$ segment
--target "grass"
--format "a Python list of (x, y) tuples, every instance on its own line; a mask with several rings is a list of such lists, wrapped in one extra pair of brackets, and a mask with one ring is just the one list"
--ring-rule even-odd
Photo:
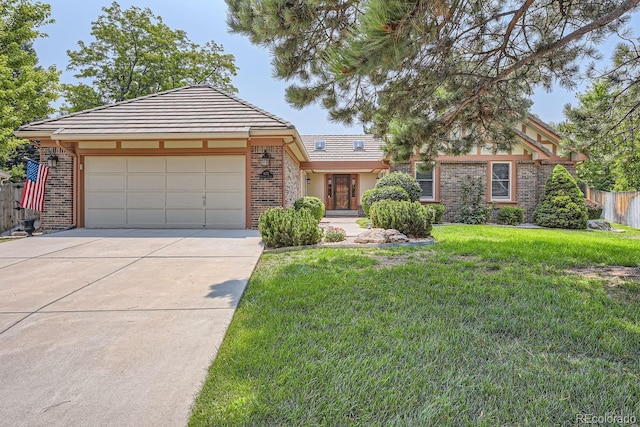
[(640, 231), (630, 229), (624, 234), (481, 226), (434, 227), (435, 246), (416, 248), (370, 249), (319, 249), (262, 256), (193, 410), (190, 425), (351, 425), (355, 426), (410, 425), (474, 426), (517, 425), (575, 425), (577, 414), (605, 415), (610, 413), (640, 416), (640, 284), (629, 280), (618, 280), (615, 293), (607, 280), (566, 273), (566, 269), (593, 266), (640, 266)]

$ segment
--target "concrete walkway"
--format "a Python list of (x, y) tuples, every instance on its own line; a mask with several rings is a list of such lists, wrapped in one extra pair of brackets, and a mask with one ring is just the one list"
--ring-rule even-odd
[(0, 243), (0, 426), (179, 426), (187, 423), (193, 401), (222, 340), (250, 276), (262, 251), (257, 231), (186, 230), (78, 230)]

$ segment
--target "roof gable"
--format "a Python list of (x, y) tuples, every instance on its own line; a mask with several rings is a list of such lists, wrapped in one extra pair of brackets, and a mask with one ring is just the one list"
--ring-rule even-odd
[(141, 135), (146, 134), (223, 133), (246, 132), (252, 129), (263, 130), (279, 130), (296, 129), (291, 123), (253, 105), (231, 94), (208, 85), (188, 86), (96, 108), (56, 118), (28, 124), (19, 128), (17, 132), (20, 136), (26, 136), (30, 133), (49, 133), (59, 135), (103, 135), (126, 134)]

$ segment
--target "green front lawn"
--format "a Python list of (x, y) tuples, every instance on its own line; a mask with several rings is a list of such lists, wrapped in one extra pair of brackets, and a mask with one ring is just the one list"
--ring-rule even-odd
[(450, 226), (434, 228), (435, 247), (374, 249), (319, 249), (262, 256), (193, 410), (191, 425), (483, 425), (575, 425), (577, 413), (604, 415), (613, 413), (640, 417), (640, 285), (638, 278), (609, 280), (566, 271), (572, 269), (608, 266), (634, 267), (637, 275), (640, 264), (640, 232), (631, 230), (623, 235), (581, 231), (533, 230), (486, 226)]

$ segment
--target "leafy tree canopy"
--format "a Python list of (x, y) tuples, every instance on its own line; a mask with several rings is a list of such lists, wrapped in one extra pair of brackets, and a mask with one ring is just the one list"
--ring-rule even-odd
[(25, 147), (26, 141), (13, 137), (13, 131), (22, 124), (45, 117), (53, 111), (49, 104), (57, 98), (57, 89), (59, 74), (55, 67), (43, 68), (38, 65), (38, 59), (33, 47), (33, 41), (46, 35), (40, 32), (39, 28), (52, 22), (50, 18), (50, 5), (24, 0), (0, 0), (0, 168), (11, 171), (15, 179), (19, 179), (24, 173), (22, 157), (26, 154), (37, 154)]
[(356, 121), (371, 125), (379, 135), (393, 134), (387, 148), (396, 160), (403, 160), (417, 148), (425, 161), (442, 151), (453, 154), (466, 152), (471, 145), (483, 143), (489, 138), (500, 146), (509, 145), (513, 139), (512, 127), (524, 117), (530, 105), (529, 97), (538, 84), (548, 88), (556, 81), (569, 88), (574, 86), (578, 69), (577, 62), (587, 57), (597, 57), (596, 45), (607, 35), (620, 29), (627, 13), (635, 8), (640, 0), (600, 0), (577, 2), (562, 0), (538, 1), (379, 0), (226, 0), (230, 10), (228, 23), (232, 31), (248, 36), (253, 43), (269, 48), (273, 55), (274, 74), (279, 78), (296, 81), (287, 89), (286, 99), (299, 109), (316, 101), (327, 109), (333, 120), (349, 123)]
[(566, 143), (573, 145), (590, 157), (578, 170), (579, 176), (589, 185), (601, 190), (614, 191), (640, 190), (640, 84), (640, 49), (632, 40), (617, 47), (614, 54), (612, 68), (604, 74), (603, 78), (595, 81), (584, 93), (578, 96), (579, 104), (574, 107), (570, 105), (565, 106), (565, 115), (568, 120), (559, 127), (572, 139)]
[(79, 50), (67, 52), (70, 59), (67, 69), (77, 71), (76, 77), (84, 82), (73, 85), (64, 85), (64, 93), (67, 103), (61, 111), (68, 113), (134, 98), (190, 84), (209, 84), (231, 92), (237, 92), (230, 79), (237, 71), (232, 54), (223, 54), (223, 47), (210, 40), (202, 46), (191, 41), (183, 30), (173, 30), (165, 24), (160, 16), (155, 16), (149, 8), (130, 7), (124, 11), (116, 1), (109, 7), (103, 7), (104, 14), (92, 23), (91, 35), (96, 39), (88, 44), (78, 41)]

